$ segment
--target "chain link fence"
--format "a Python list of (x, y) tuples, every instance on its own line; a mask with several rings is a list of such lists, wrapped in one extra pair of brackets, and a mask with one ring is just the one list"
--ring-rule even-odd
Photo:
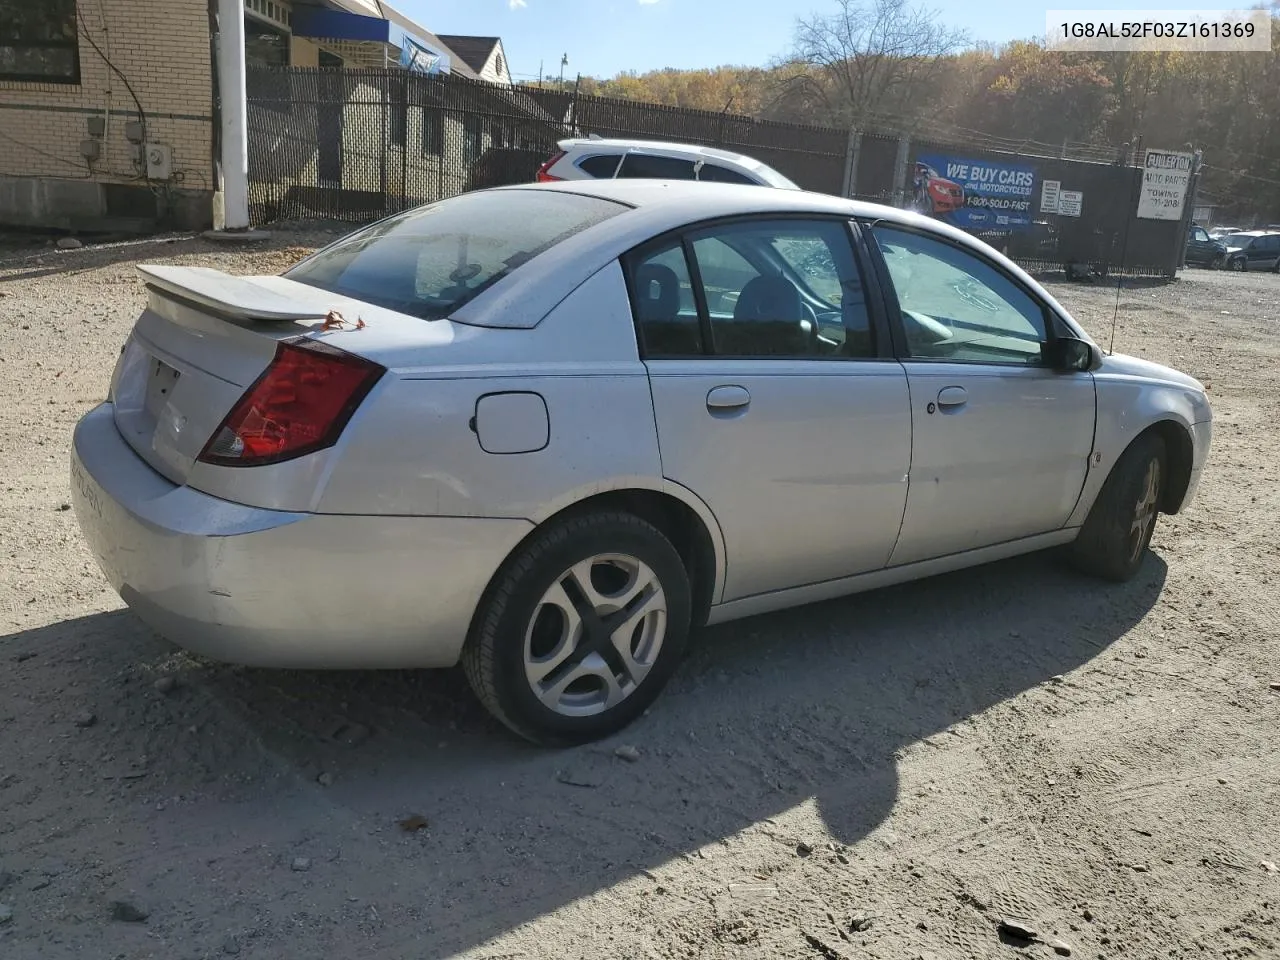
[[(558, 141), (570, 136), (620, 137), (702, 144), (747, 154), (777, 169), (805, 189), (917, 209), (977, 233), (1033, 269), (1077, 264), (1103, 274), (1113, 271), (1171, 276), (1180, 264), (1189, 221), (1138, 220), (1134, 215), (1142, 173), (1130, 151), (1122, 150), (1109, 162), (1049, 155), (1025, 144), (1013, 151), (929, 138), (758, 120), (750, 117), (528, 87), (511, 88), (453, 76), (426, 76), (397, 69), (251, 67), (248, 73), (250, 215), (255, 225), (281, 220), (369, 221), (403, 209), (480, 188), (532, 181), (539, 166), (556, 151)], [(1056, 184), (1069, 204), (1046, 204), (1045, 182)], [(1089, 147), (1091, 156), (1107, 157), (1103, 148)]]

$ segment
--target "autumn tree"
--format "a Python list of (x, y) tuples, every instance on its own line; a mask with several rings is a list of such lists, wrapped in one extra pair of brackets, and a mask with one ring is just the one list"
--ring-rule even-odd
[(878, 116), (908, 107), (929, 93), (947, 55), (953, 54), (968, 42), (965, 32), (947, 26), (937, 11), (908, 4), (907, 0), (836, 0), (833, 14), (816, 14), (797, 21), (794, 51), (783, 83), (823, 106), (830, 123), (862, 127)]
[(1038, 42), (1016, 42), (1007, 46), (991, 65), (992, 77), (986, 88), (967, 104), (964, 112), (969, 122), (982, 124), (992, 133), (1010, 139), (1054, 145), (1069, 141), (1085, 143), (1098, 141), (1108, 112), (1111, 81), (1102, 71), (1098, 62), (1087, 55), (1050, 51)]

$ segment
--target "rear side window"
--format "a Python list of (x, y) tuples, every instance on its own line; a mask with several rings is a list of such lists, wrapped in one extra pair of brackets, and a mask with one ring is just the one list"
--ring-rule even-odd
[(587, 156), (576, 164), (582, 170), (595, 178), (608, 179), (613, 178), (618, 167), (621, 158), (618, 154), (606, 155)]
[(698, 176), (702, 181), (757, 185), (757, 181), (737, 171), (710, 163), (705, 163), (701, 169)]
[(624, 159), (617, 176), (621, 178), (636, 178), (686, 180), (695, 180), (693, 160), (636, 153), (628, 153)]
[(285, 274), (288, 279), (429, 320), (445, 318), (507, 275), (565, 239), (628, 210), (626, 205), (562, 192), (531, 190), (476, 191), (395, 215), (332, 244)]

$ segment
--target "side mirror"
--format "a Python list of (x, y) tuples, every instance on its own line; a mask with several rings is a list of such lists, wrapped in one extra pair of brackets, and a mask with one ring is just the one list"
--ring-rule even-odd
[(1050, 364), (1053, 369), (1063, 372), (1081, 372), (1093, 370), (1100, 364), (1102, 359), (1100, 350), (1089, 342), (1073, 337), (1059, 337), (1049, 347), (1048, 351)]

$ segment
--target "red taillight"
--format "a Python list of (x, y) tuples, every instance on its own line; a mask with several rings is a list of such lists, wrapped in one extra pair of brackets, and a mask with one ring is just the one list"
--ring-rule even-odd
[(552, 182), (561, 181), (563, 178), (551, 175), (548, 171), (566, 155), (565, 151), (559, 151), (544, 163), (539, 169), (536, 175), (536, 182)]
[(314, 340), (280, 342), (272, 363), (230, 411), (198, 458), (201, 462), (224, 466), (259, 466), (299, 457), (333, 445), (360, 403), (385, 371), (382, 366)]

